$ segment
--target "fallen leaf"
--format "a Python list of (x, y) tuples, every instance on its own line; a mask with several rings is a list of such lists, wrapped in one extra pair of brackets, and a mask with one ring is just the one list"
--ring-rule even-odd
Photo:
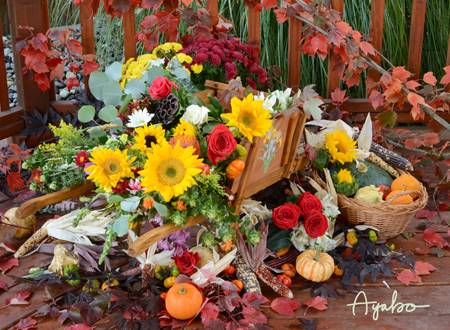
[(270, 300), (258, 293), (252, 292), (248, 292), (243, 295), (243, 301), (246, 306), (255, 308), (257, 310), (261, 310), (260, 305), (264, 303), (270, 302)]
[(409, 269), (404, 269), (397, 277), (397, 279), (408, 286), (411, 282), (415, 282), (418, 283), (422, 282), (421, 278), (416, 274), (415, 274)]
[(440, 248), (442, 248), (446, 246), (448, 246), (448, 241), (444, 240), (442, 236), (435, 232), (435, 230), (430, 228), (426, 228), (422, 236), (425, 242), (429, 243), (430, 248), (431, 247), (436, 246)]
[(254, 324), (258, 323), (262, 323), (263, 324), (267, 323), (267, 318), (263, 314), (252, 307), (243, 307), (242, 313), (245, 319)]
[(403, 237), (407, 239), (408, 239), (414, 235), (416, 233), (412, 232), (408, 232), (404, 231), (405, 232), (402, 232)]
[(436, 212), (430, 211), (424, 208), (416, 213), (415, 217), (419, 219), (425, 218), (430, 221), (432, 221), (436, 215)]
[(286, 298), (276, 298), (271, 304), (271, 308), (277, 312), (282, 315), (291, 316), (296, 316), (294, 312), (294, 310), (300, 307), (302, 305), (297, 301), (292, 299)]
[(208, 302), (203, 308), (201, 312), (202, 323), (205, 324), (211, 320), (217, 319), (217, 317), (219, 314), (219, 307), (216, 305), (212, 303)]
[(26, 291), (22, 292), (17, 292), (15, 296), (6, 298), (8, 305), (28, 305), (31, 303), (28, 301), (26, 301), (31, 294), (33, 292), (29, 291)]
[(27, 330), (28, 329), (35, 327), (35, 326), (37, 323), (38, 322), (34, 319), (30, 317), (26, 317), (28, 318), (22, 319), (15, 325), (14, 324), (14, 328), (19, 329)]
[(0, 289), (4, 289), (2, 290), (7, 291), (8, 289), (8, 287), (6, 283), (2, 281), (0, 281)]
[(423, 250), (419, 248), (416, 248), (415, 252), (421, 254), (426, 254), (430, 251), (429, 249)]
[(5, 273), (10, 269), (15, 266), (19, 266), (19, 262), (18, 259), (14, 258), (10, 258), (6, 260), (2, 259), (1, 258), (0, 265), (0, 269), (1, 269), (3, 273)]
[(433, 271), (437, 269), (432, 265), (426, 262), (418, 261), (417, 261), (415, 265), (415, 271), (416, 275), (425, 275), (430, 274), (430, 271)]
[(75, 324), (77, 325), (73, 325), (69, 327), (65, 328), (65, 330), (93, 330), (93, 328), (88, 326), (84, 324)]
[(307, 311), (310, 307), (316, 308), (318, 310), (323, 310), (327, 309), (326, 303), (327, 305), (327, 299), (319, 296), (316, 297), (306, 302), (305, 305), (307, 305), (304, 315), (306, 315)]

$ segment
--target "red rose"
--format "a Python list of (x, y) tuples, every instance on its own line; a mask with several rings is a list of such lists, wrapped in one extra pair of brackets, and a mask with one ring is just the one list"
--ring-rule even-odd
[(237, 143), (232, 133), (228, 127), (222, 124), (218, 124), (212, 131), (207, 139), (208, 145), (208, 150), (207, 154), (209, 159), (215, 167), (216, 164), (217, 166), (217, 162), (226, 159), (226, 156), (230, 155), (237, 147)]
[(75, 161), (76, 165), (80, 167), (84, 167), (88, 161), (88, 152), (86, 151), (80, 151), (77, 155), (75, 159)]
[(296, 203), (296, 204), (300, 209), (300, 214), (304, 217), (314, 212), (322, 213), (323, 208), (320, 200), (309, 192), (304, 192), (299, 198)]
[(326, 232), (328, 228), (328, 221), (326, 216), (320, 212), (313, 212), (308, 215), (305, 219), (304, 223), (303, 224), (305, 228), (306, 233), (313, 239), (324, 235)]
[(175, 83), (168, 80), (167, 78), (163, 77), (157, 77), (152, 83), (151, 87), (149, 87), (149, 92), (150, 96), (154, 99), (161, 99), (165, 97), (170, 94), (172, 90), (172, 85), (176, 88), (179, 88), (178, 87)]
[(189, 274), (190, 273), (194, 270), (194, 265), (198, 262), (200, 258), (198, 252), (193, 253), (186, 251), (184, 251), (182, 256), (180, 257), (178, 256), (172, 257), (176, 266), (179, 268), (181, 273)]
[(293, 228), (298, 225), (298, 220), (300, 216), (300, 210), (297, 205), (291, 203), (287, 203), (274, 209), (272, 214), (273, 216), (273, 221), (275, 225), (282, 229)]

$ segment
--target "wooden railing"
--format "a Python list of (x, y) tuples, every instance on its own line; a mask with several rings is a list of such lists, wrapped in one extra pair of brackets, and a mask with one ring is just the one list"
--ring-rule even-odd
[[(60, 112), (74, 111), (77, 107), (70, 101), (55, 101), (55, 95), (53, 83), (50, 90), (42, 92), (34, 81), (20, 76), (20, 72), (25, 65), (24, 60), (19, 54), (14, 53), (15, 67), (15, 73), (19, 106), (9, 109), (9, 102), (6, 77), (4, 53), (0, 51), (0, 140), (5, 138), (14, 136), (26, 127), (21, 116), (24, 110), (31, 112), (35, 107), (43, 113), (51, 106)], [(35, 27), (34, 33), (45, 33), (49, 28), (49, 20), (47, 0), (8, 0), (8, 8), (11, 21), (11, 32), (13, 40), (26, 32), (18, 29), (18, 25)], [(416, 78), (420, 76), (421, 60), (427, 0), (413, 0), (409, 49), (407, 69), (413, 73)], [(291, 17), (288, 22), (283, 24), (289, 24), (288, 71), (288, 83), (291, 87), (300, 85), (301, 61), (301, 54), (300, 45), (302, 37), (300, 30), (303, 24), (298, 20)], [(90, 1), (85, 0), (79, 7), (80, 13), (83, 54), (91, 54), (95, 53), (94, 27), (91, 12), (88, 8)], [(385, 0), (372, 0), (370, 32), (375, 49), (381, 52), (382, 46), (384, 23)], [(123, 17), (124, 51), (125, 59), (136, 57), (135, 30), (135, 9), (130, 9)], [(374, 110), (367, 99), (351, 99), (342, 105), (341, 110), (357, 113), (366, 113), (370, 112), (375, 115), (384, 109)], [(248, 37), (260, 39), (260, 13), (251, 6), (248, 11)], [(328, 66), (327, 98), (335, 88), (339, 87), (340, 79), (337, 72), (332, 71), (333, 62), (331, 59)], [(397, 110), (398, 122), (414, 122), (409, 113), (409, 108), (406, 104), (404, 109)], [(207, 0), (207, 7), (213, 19), (217, 19), (218, 11), (218, 0)], [(344, 10), (344, 0), (331, 0), (333, 8), (343, 14)], [(368, 75), (377, 82), (380, 77), (380, 73), (370, 69)], [(165, 11), (172, 11), (171, 0), (165, 0)], [(442, 114), (446, 120), (450, 122), (450, 113)], [(447, 65), (450, 65), (450, 46), (447, 57)], [(35, 140), (30, 140), (31, 144), (37, 144)], [(430, 121), (426, 115), (424, 122)], [(332, 103), (327, 99), (326, 103)]]

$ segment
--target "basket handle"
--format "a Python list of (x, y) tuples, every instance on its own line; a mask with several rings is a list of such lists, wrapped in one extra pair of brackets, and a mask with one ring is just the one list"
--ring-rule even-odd
[(401, 192), (394, 195), (389, 198), (390, 199), (385, 202), (391, 204), (393, 200), (399, 197), (400, 197), (411, 194), (416, 194), (421, 196), (423, 195), (422, 191), (414, 190), (409, 190), (407, 191), (401, 191)]

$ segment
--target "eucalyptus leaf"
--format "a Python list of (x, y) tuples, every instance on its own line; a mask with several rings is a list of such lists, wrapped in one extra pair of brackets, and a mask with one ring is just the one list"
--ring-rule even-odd
[(144, 82), (143, 82), (138, 79), (133, 79), (129, 81), (128, 81), (124, 88), (124, 93), (129, 94), (131, 94), (133, 99), (138, 99), (142, 98), (142, 94), (144, 94), (146, 90), (146, 86)]
[(123, 126), (123, 123), (121, 118), (120, 117), (116, 117), (114, 120), (114, 122), (118, 125)]
[(140, 203), (140, 200), (141, 198), (137, 196), (133, 196), (133, 197), (128, 198), (121, 202), (120, 203), (121, 209), (126, 212), (131, 212), (135, 211), (138, 207)]
[(161, 217), (164, 217), (166, 215), (167, 211), (167, 207), (164, 205), (157, 202), (153, 202), (153, 204), (156, 210)]
[(120, 84), (116, 81), (112, 80), (105, 84), (105, 85), (103, 89), (103, 100), (105, 104), (106, 105), (118, 106), (121, 102), (121, 98), (123, 93)]
[(108, 203), (111, 204), (118, 203), (124, 200), (124, 198), (119, 195), (113, 195), (108, 198)]
[(105, 107), (100, 110), (98, 115), (100, 119), (101, 119), (106, 122), (114, 122), (114, 121), (118, 114), (118, 111), (114, 106), (110, 105), (106, 105)]
[(122, 76), (122, 64), (119, 62), (113, 62), (105, 71), (106, 75), (112, 80), (119, 80)]
[(90, 137), (92, 138), (99, 139), (99, 138), (107, 135), (106, 132), (97, 127), (93, 127), (90, 133)]
[(115, 220), (113, 227), (113, 229), (118, 236), (123, 236), (127, 234), (129, 229), (129, 223), (128, 218), (127, 216), (123, 216)]
[(85, 123), (89, 122), (93, 120), (95, 115), (95, 108), (92, 106), (87, 105), (81, 107), (78, 112), (78, 120), (83, 123)]
[(89, 85), (90, 91), (95, 98), (101, 101), (103, 101), (103, 89), (106, 84), (110, 81), (110, 78), (103, 72), (97, 71), (90, 73), (89, 80)]
[(119, 114), (121, 114), (127, 110), (128, 106), (131, 102), (133, 98), (131, 94), (127, 94), (124, 99), (122, 103), (122, 105), (119, 111)]

